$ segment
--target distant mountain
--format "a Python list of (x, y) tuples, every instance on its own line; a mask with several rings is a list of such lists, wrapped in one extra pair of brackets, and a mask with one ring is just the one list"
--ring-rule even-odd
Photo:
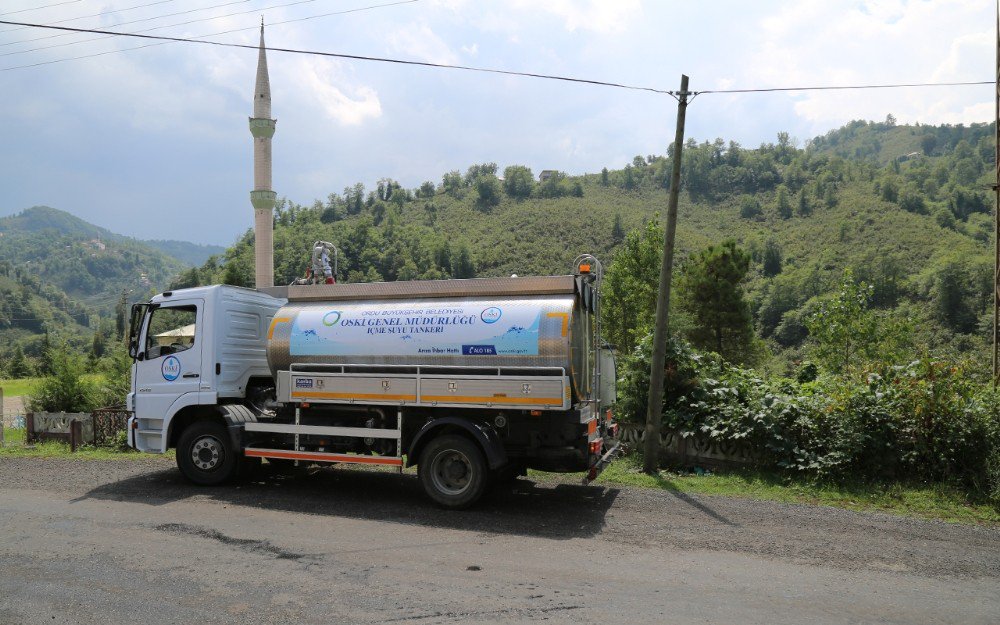
[(61, 235), (68, 235), (91, 238), (100, 238), (108, 240), (126, 238), (100, 227), (85, 221), (67, 212), (46, 206), (35, 206), (13, 215), (0, 218), (0, 231), (8, 234), (45, 233)]
[(184, 241), (170, 240), (143, 240), (139, 242), (159, 250), (189, 266), (198, 266), (203, 264), (212, 256), (225, 252), (226, 248), (222, 246), (196, 244)]
[(18, 283), (27, 284), (21, 277), (28, 277), (56, 290), (50, 297), (63, 295), (85, 310), (78, 314), (85, 322), (88, 314), (108, 315), (112, 313), (123, 289), (135, 300), (151, 292), (163, 288), (189, 265), (141, 241), (120, 235), (85, 221), (67, 212), (44, 206), (36, 206), (11, 216), (0, 218), (0, 275), (14, 279)]

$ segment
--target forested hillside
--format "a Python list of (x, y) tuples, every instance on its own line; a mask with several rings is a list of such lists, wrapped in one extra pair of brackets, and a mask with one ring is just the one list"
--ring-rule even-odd
[[(930, 348), (961, 352), (984, 350), (990, 318), (993, 126), (897, 126), (891, 116), (881, 123), (857, 121), (799, 146), (783, 132), (774, 141), (752, 149), (719, 139), (712, 142), (689, 141), (685, 146), (677, 242), (679, 263), (692, 253), (731, 238), (752, 257), (745, 285), (757, 336), (785, 363), (797, 357), (808, 333), (804, 320), (820, 301), (838, 289), (845, 269), (851, 268), (855, 279), (871, 284), (873, 305), (912, 320), (918, 340)], [(555, 174), (541, 184), (527, 167), (481, 164), (408, 190), (388, 178), (369, 189), (358, 183), (308, 207), (283, 201), (275, 216), (276, 281), (287, 283), (304, 272), (310, 243), (320, 238), (336, 243), (341, 249), (340, 279), (351, 281), (564, 273), (577, 253), (594, 252), (611, 265), (627, 234), (665, 211), (670, 160), (666, 155), (637, 156), (623, 167), (577, 177)], [(184, 274), (175, 286), (221, 281), (252, 285), (252, 230), (222, 256)]]
[(82, 349), (103, 351), (103, 346), (117, 331), (115, 318), (121, 314), (120, 300), (138, 301), (163, 288), (188, 265), (139, 241), (115, 234), (62, 211), (47, 207), (32, 207), (12, 216), (0, 218), (0, 371), (16, 352), (26, 354), (30, 361), (40, 362), (47, 341), (70, 340)]

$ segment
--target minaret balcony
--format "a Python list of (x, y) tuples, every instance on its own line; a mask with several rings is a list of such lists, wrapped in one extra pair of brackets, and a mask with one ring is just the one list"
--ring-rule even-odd
[(252, 134), (255, 138), (271, 138), (275, 134), (276, 120), (263, 118), (249, 118), (249, 127)]
[(268, 190), (255, 190), (250, 192), (251, 203), (255, 209), (273, 209), (276, 204), (276, 192)]

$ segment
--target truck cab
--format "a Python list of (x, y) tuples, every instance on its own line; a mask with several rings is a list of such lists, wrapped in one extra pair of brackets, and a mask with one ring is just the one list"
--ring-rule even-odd
[(126, 401), (130, 413), (129, 444), (141, 451), (163, 453), (177, 441), (178, 428), (217, 405), (244, 401), (255, 392), (273, 386), (267, 362), (267, 333), (272, 317), (286, 301), (249, 289), (224, 285), (216, 285), (165, 292), (154, 297), (148, 303), (134, 305), (130, 319), (129, 350), (133, 359), (131, 389)]

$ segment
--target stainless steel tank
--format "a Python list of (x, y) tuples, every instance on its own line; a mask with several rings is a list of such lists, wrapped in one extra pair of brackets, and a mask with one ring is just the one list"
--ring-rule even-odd
[(559, 367), (572, 377), (576, 396), (589, 395), (589, 367), (585, 360), (591, 351), (593, 327), (586, 307), (575, 293), (500, 297), (388, 299), (372, 300), (291, 301), (277, 312), (270, 327), (267, 356), (272, 373), (289, 369), (291, 364), (314, 363), (328, 365), (399, 365), (524, 368), (535, 367)]

